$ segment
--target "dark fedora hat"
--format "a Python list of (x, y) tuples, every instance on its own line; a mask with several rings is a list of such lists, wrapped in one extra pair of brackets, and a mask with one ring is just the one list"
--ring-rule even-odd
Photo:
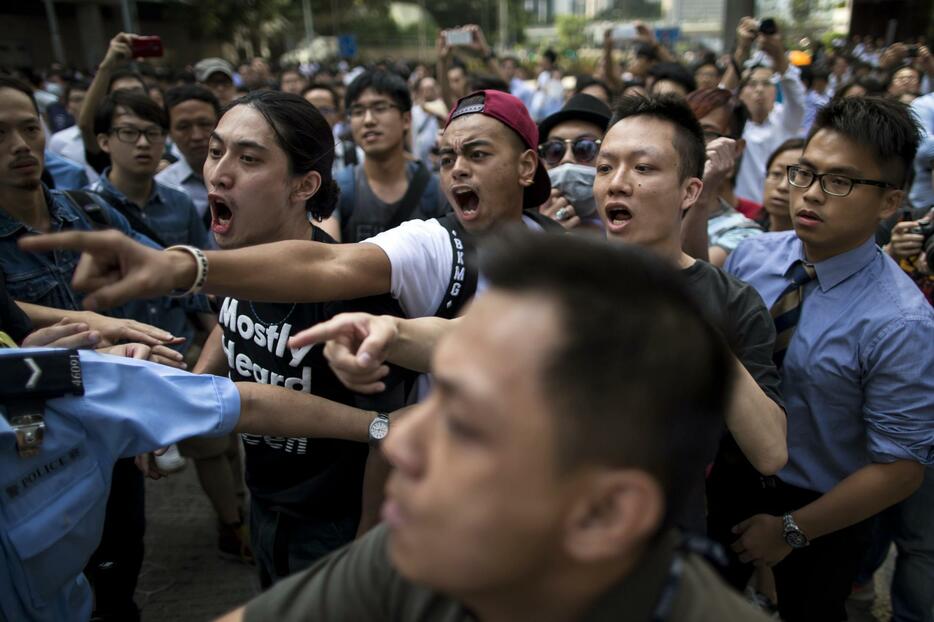
[(547, 140), (548, 135), (555, 126), (568, 120), (579, 120), (592, 123), (605, 132), (611, 118), (610, 108), (602, 101), (590, 95), (579, 93), (572, 96), (559, 111), (547, 117), (539, 123), (539, 142)]

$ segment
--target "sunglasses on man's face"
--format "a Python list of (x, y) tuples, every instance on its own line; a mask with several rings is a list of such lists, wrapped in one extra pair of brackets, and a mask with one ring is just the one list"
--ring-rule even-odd
[(553, 139), (539, 145), (539, 156), (550, 166), (555, 166), (561, 162), (569, 147), (575, 162), (582, 164), (591, 164), (598, 153), (602, 139), (585, 138), (572, 139)]

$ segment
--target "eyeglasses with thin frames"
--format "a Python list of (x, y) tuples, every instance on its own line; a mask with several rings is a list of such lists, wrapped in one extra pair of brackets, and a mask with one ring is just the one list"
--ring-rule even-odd
[(374, 116), (380, 116), (384, 115), (393, 109), (401, 109), (398, 105), (387, 101), (379, 101), (368, 105), (358, 104), (352, 105), (349, 109), (349, 117), (358, 119), (362, 118), (366, 115), (367, 111), (371, 112)]
[(834, 173), (826, 173), (820, 174), (797, 165), (789, 165), (787, 171), (789, 184), (797, 188), (808, 189), (817, 179), (821, 188), (826, 194), (837, 197), (844, 197), (848, 196), (856, 184), (869, 185), (890, 189), (898, 188), (893, 184), (882, 181), (856, 178)]
[(144, 130), (128, 126), (121, 126), (112, 128), (111, 133), (115, 135), (119, 141), (126, 143), (133, 144), (138, 142), (140, 136), (144, 135), (149, 143), (155, 143), (164, 141), (166, 136), (165, 131), (161, 128), (155, 127)]

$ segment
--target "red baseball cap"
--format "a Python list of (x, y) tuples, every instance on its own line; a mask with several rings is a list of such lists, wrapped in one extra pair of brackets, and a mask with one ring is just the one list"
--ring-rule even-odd
[[(524, 104), (517, 98), (511, 94), (495, 90), (484, 90), (471, 93), (459, 99), (449, 114), (445, 126), (445, 130), (455, 118), (470, 114), (479, 113), (493, 118), (510, 128), (518, 135), (527, 148), (536, 153), (539, 140), (538, 127), (529, 114)], [(550, 178), (542, 161), (539, 158), (533, 184), (524, 190), (523, 209), (537, 208), (549, 198), (551, 189)]]

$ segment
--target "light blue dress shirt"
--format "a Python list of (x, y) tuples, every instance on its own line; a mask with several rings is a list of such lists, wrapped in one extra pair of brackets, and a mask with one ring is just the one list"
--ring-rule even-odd
[[(778, 477), (787, 484), (823, 493), (865, 465), (907, 459), (931, 465), (934, 457), (934, 312), (913, 281), (870, 239), (857, 248), (815, 264), (817, 278), (805, 286), (801, 317), (787, 350), (781, 375), (787, 415), (789, 461)], [(793, 231), (763, 234), (745, 241), (729, 257), (724, 269), (755, 287), (770, 308), (790, 281), (785, 277), (794, 262), (805, 257), (802, 244)]]
[[(15, 436), (5, 418), (0, 416), (0, 621), (53, 621), (88, 620), (91, 612), (91, 591), (82, 571), (100, 540), (114, 462), (119, 458), (135, 456), (195, 435), (221, 436), (230, 433), (238, 420), (240, 407), (239, 392), (227, 378), (193, 374), (154, 363), (81, 351), (85, 396), (50, 399), (45, 410), (46, 433), (39, 455), (20, 459), (15, 448)], [(0, 357), (17, 355), (31, 350), (0, 350)]]

